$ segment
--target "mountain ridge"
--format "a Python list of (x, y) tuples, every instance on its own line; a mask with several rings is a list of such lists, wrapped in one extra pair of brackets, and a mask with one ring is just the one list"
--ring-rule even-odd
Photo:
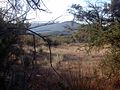
[[(50, 33), (54, 34), (53, 33), (65, 34), (69, 33), (67, 31), (68, 29), (72, 29), (73, 31), (77, 30), (80, 25), (78, 23), (71, 21), (67, 21), (63, 22), (59, 23), (60, 22), (50, 24), (48, 23), (31, 23), (31, 27), (38, 27), (36, 28), (30, 29), (38, 33), (43, 34), (52, 34)], [(39, 27), (36, 26), (41, 26)], [(46, 25), (45, 26), (45, 24), (46, 24)]]

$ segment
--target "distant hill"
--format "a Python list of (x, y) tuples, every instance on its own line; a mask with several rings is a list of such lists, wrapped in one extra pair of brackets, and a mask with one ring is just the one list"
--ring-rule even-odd
[[(44, 25), (44, 23), (37, 23), (39, 22), (35, 23), (31, 23), (31, 27), (36, 27), (38, 28), (36, 28), (30, 29), (38, 33), (44, 34), (46, 35), (50, 35), (53, 34), (51, 35), (55, 34), (59, 35), (58, 34), (60, 35), (63, 34), (64, 35), (69, 34), (72, 32), (67, 32), (71, 29), (73, 32), (77, 30), (80, 25), (78, 23), (70, 21), (64, 21), (66, 22), (59, 23), (55, 23), (48, 25), (42, 26), (40, 25)], [(39, 27), (38, 27), (36, 26), (41, 26)]]

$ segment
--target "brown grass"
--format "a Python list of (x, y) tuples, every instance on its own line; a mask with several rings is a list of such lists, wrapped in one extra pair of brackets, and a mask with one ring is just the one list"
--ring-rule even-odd
[[(99, 53), (97, 50), (92, 50), (92, 51), (89, 55), (85, 49), (85, 47), (83, 47), (83, 45), (62, 45), (63, 46), (52, 47), (53, 65), (56, 70), (59, 74), (58, 76), (56, 73), (52, 69), (49, 64), (48, 57), (48, 51), (46, 48), (43, 52), (45, 53), (39, 53), (37, 57), (37, 61), (39, 68), (39, 69), (36, 74), (35, 72), (31, 83), (33, 86), (34, 87), (30, 89), (32, 90), (120, 90), (120, 78), (117, 74), (116, 77), (111, 78), (107, 78), (103, 76), (101, 72), (99, 72), (98, 68), (99, 64), (105, 53), (106, 49), (101, 49)], [(60, 78), (59, 75), (61, 76)]]

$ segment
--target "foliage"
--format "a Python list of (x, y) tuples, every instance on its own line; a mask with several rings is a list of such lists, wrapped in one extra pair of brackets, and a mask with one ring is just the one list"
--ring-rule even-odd
[(55, 46), (63, 44), (67, 44), (74, 43), (74, 42), (73, 38), (69, 35), (67, 36), (49, 36), (49, 37), (51, 41), (52, 46)]
[[(27, 29), (29, 25), (23, 21), (19, 21), (19, 20), (13, 23), (11, 22), (5, 21), (7, 20), (3, 17), (1, 16), (4, 14), (4, 10), (0, 12), (1, 13), (0, 18), (0, 63), (1, 61), (0, 66), (0, 89), (3, 90), (14, 90), (18, 88), (18, 87), (20, 88), (20, 81), (17, 82), (17, 80), (23, 79), (23, 78), (22, 74), (21, 77), (18, 72), (20, 72), (20, 68), (21, 69), (25, 66), (26, 62), (24, 61), (23, 60), (24, 66), (21, 65), (22, 61), (22, 55), (25, 53), (22, 47), (22, 42), (23, 44), (21, 37), (20, 39), (20, 35), (25, 34), (26, 34), (26, 27)], [(16, 82), (18, 85), (17, 85), (13, 87), (13, 86)], [(21, 87), (21, 88), (25, 88), (26, 87)], [(6, 13), (5, 15), (7, 15)], [(24, 81), (23, 83), (25, 83)], [(13, 75), (14, 73), (14, 76)], [(14, 78), (14, 81), (13, 79)]]
[(88, 43), (88, 41), (89, 37), (88, 32), (86, 28), (87, 28), (87, 25), (82, 24), (84, 25), (82, 25), (81, 23), (81, 25), (77, 32), (73, 33), (73, 36), (76, 42), (79, 43)]
[[(28, 35), (30, 34), (26, 35), (22, 35), (22, 37), (21, 38), (25, 45), (33, 46), (33, 35)], [(45, 45), (45, 42), (40, 38), (36, 36), (35, 38), (35, 42), (37, 43), (35, 43), (37, 47), (43, 45)]]
[[(34, 42), (38, 40), (38, 38), (36, 39), (34, 34), (36, 33), (30, 35), (30, 32), (29, 35), (33, 37), (29, 39), (28, 40), (26, 44), (25, 39), (27, 39), (27, 37), (24, 38), (24, 35), (28, 34), (27, 30), (28, 30), (29, 25), (27, 22), (27, 18), (26, 18), (28, 13), (31, 9), (35, 10), (44, 11), (48, 12), (48, 8), (47, 8), (42, 0), (5, 0), (5, 1), (1, 1), (0, 4), (2, 4), (2, 2), (4, 2), (3, 8), (0, 9), (0, 63), (0, 90), (28, 90), (29, 88), (29, 87), (28, 83), (32, 75), (34, 67), (33, 64), (35, 63), (34, 61), (36, 57), (35, 56), (36, 51), (35, 49), (36, 43)], [(30, 44), (33, 46), (31, 50), (27, 47), (24, 46)], [(45, 9), (42, 9), (43, 5)], [(38, 46), (41, 43), (37, 43)]]
[(120, 21), (120, 0), (111, 0), (111, 13), (112, 11), (114, 18), (115, 16), (115, 20), (116, 18), (119, 23)]
[[(111, 75), (111, 73), (115, 75), (115, 74), (120, 72), (120, 59), (119, 61), (120, 54), (119, 56), (120, 50), (120, 26), (119, 19), (120, 17), (118, 13), (119, 13), (120, 8), (114, 7), (119, 4), (116, 3), (115, 5), (115, 3), (111, 5), (107, 3), (103, 2), (104, 3), (96, 3), (94, 4), (89, 2), (88, 5), (87, 9), (86, 9), (81, 6), (76, 4), (74, 5), (72, 5), (72, 9), (69, 10), (71, 14), (72, 13), (75, 17), (75, 20), (80, 22), (84, 23), (84, 27), (80, 28), (81, 32), (85, 33), (82, 30), (83, 28), (86, 32), (88, 37), (87, 40), (91, 48), (98, 46), (97, 47), (97, 48), (102, 47), (104, 48), (105, 45), (109, 45), (110, 46), (109, 53), (105, 54), (105, 58), (106, 57), (103, 61), (101, 65), (102, 70), (104, 74), (108, 74)], [(83, 34), (78, 32), (79, 40), (82, 35)]]

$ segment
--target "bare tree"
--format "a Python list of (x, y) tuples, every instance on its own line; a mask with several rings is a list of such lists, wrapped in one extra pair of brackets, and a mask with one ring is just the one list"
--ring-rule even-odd
[(7, 10), (3, 13), (7, 15), (3, 15), (7, 17), (3, 17), (6, 19), (6, 21), (11, 22), (15, 21), (13, 22), (20, 21), (25, 21), (28, 13), (31, 9), (32, 10), (37, 11), (35, 10), (43, 11), (49, 13), (50, 11), (49, 10), (44, 3), (43, 0), (5, 0), (4, 2), (6, 3), (3, 3), (7, 5), (3, 5), (5, 10)]

